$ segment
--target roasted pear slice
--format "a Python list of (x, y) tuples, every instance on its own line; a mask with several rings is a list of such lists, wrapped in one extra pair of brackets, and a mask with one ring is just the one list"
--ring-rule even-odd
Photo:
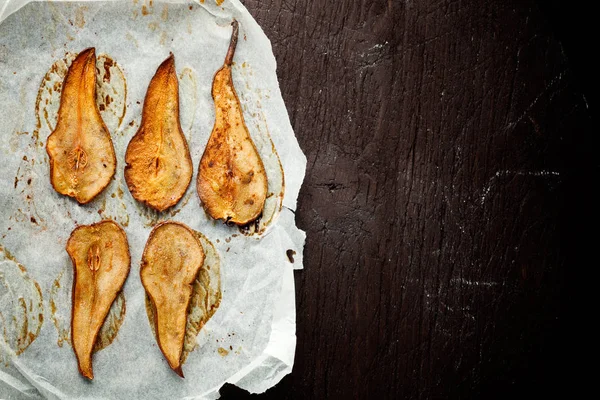
[(142, 256), (140, 273), (142, 283), (152, 304), (155, 318), (155, 330), (159, 346), (170, 366), (179, 376), (184, 377), (181, 368), (181, 358), (185, 335), (188, 309), (192, 293), (192, 286), (195, 279), (204, 262), (205, 256), (201, 243), (191, 230), (183, 224), (172, 222), (166, 222), (158, 225), (153, 229), (148, 240)]
[(241, 106), (234, 87), (232, 76), (231, 67), (238, 39), (238, 22), (234, 20), (230, 45), (223, 66), (215, 75), (212, 88), (212, 95), (215, 105), (216, 121), (200, 162), (197, 180), (197, 191), (204, 207), (214, 219), (221, 219), (243, 226), (259, 217), (263, 209), (267, 193), (267, 177), (263, 163), (246, 127)]
[(77, 227), (72, 233), (67, 243), (66, 249), (74, 265), (74, 282), (72, 298), (72, 311), (71, 334), (73, 346), (78, 362), (80, 374), (93, 380), (93, 374), (91, 356), (97, 336), (113, 302), (121, 290), (129, 272), (130, 266), (130, 256), (126, 235), (122, 228), (110, 219), (95, 224)]
[(125, 156), (126, 165), (125, 170), (125, 177), (129, 190), (135, 199), (159, 211), (163, 211), (177, 203), (181, 198), (190, 184), (193, 172), (193, 167), (187, 142), (180, 125), (178, 79), (176, 74), (174, 57), (172, 54), (160, 65), (150, 83), (145, 97), (140, 128), (130, 141)]
[(108, 185), (115, 172), (116, 166), (115, 152), (110, 134), (100, 115), (96, 102), (96, 59), (94, 47), (81, 52), (70, 66), (64, 81), (56, 128), (48, 138), (46, 148), (49, 158), (51, 182), (57, 192), (74, 198), (80, 203), (88, 203)]

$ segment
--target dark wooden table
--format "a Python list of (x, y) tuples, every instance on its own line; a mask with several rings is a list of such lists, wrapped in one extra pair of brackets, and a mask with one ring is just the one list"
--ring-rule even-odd
[[(589, 223), (593, 182), (597, 182), (598, 165), (592, 158), (592, 120), (577, 78), (549, 24), (533, 0), (451, 1), (344, 0), (326, 2), (305, 0), (245, 0), (245, 4), (264, 29), (273, 44), (283, 96), (300, 143), (309, 161), (296, 215), (298, 226), (306, 231), (305, 270), (296, 274), (298, 344), (294, 372), (260, 398), (280, 399), (397, 398), (505, 398), (519, 394), (547, 394), (572, 383), (566, 378), (572, 366), (562, 360), (577, 343), (566, 336), (570, 317), (567, 289), (577, 275), (579, 248), (583, 246), (582, 227)], [(222, 390), (223, 398), (248, 397), (242, 390), (229, 386)]]

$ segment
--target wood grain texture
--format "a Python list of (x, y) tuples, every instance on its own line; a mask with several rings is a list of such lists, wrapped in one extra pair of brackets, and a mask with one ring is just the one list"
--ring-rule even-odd
[[(274, 399), (325, 398), (495, 398), (554, 390), (568, 367), (562, 363), (567, 267), (575, 241), (577, 209), (588, 205), (589, 152), (591, 121), (560, 46), (533, 1), (415, 1), (343, 0), (325, 3), (306, 0), (245, 0), (245, 4), (272, 41), (282, 92), (299, 142), (308, 157), (308, 168), (296, 215), (299, 227), (306, 230), (305, 270), (296, 274), (298, 345), (293, 373), (261, 397)], [(230, 385), (222, 390), (223, 399), (249, 396)]]

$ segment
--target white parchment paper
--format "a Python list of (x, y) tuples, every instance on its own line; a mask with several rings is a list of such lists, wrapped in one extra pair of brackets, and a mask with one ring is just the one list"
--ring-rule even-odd
[[(30, 2), (26, 0), (0, 0), (0, 307), (0, 398), (101, 398), (188, 399), (219, 398), (218, 389), (227, 381), (252, 392), (264, 392), (292, 370), (295, 348), (295, 303), (293, 270), (301, 268), (305, 234), (295, 227), (294, 209), (307, 162), (294, 135), (278, 86), (275, 61), (268, 38), (238, 0), (193, 2), (189, 1)], [(270, 220), (261, 234), (244, 235), (237, 229), (209, 219), (203, 210), (195, 191), (195, 177), (179, 205), (161, 214), (148, 211), (130, 196), (123, 178), (125, 148), (139, 125), (146, 88), (158, 65), (173, 51), (180, 80), (181, 119), (196, 170), (214, 121), (214, 110), (210, 90), (214, 73), (221, 67), (229, 41), (232, 17), (240, 21), (240, 39), (234, 61), (233, 76), (248, 128), (264, 161), (273, 194), (270, 201)], [(152, 226), (159, 220), (179, 220), (208, 237), (220, 256), (222, 300), (219, 308), (197, 337), (198, 347), (190, 353), (183, 367), (185, 380), (171, 372), (152, 335), (144, 303), (144, 292), (139, 277), (139, 260)], [(55, 121), (60, 89), (50, 84), (58, 82), (76, 53), (93, 45), (100, 60), (109, 58), (116, 62), (102, 90), (112, 95), (102, 114), (113, 138), (118, 164), (114, 180), (94, 201), (84, 206), (57, 194), (50, 186), (48, 160), (44, 146)], [(110, 217), (126, 229), (133, 264), (124, 288), (126, 313), (114, 342), (93, 356), (95, 380), (90, 382), (79, 376), (68, 336), (72, 267), (64, 246), (76, 224), (88, 224)], [(98, 62), (100, 76), (107, 76)]]

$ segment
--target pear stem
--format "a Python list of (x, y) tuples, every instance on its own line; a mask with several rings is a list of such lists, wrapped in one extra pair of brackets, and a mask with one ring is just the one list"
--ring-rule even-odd
[(234, 19), (232, 22), (233, 29), (230, 44), (226, 55), (224, 64), (231, 67), (237, 44), (238, 39), (239, 25), (238, 21)]

